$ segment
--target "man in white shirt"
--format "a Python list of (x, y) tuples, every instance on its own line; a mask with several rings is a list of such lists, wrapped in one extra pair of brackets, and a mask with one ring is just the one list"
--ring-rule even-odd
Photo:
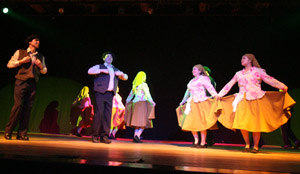
[(93, 132), (94, 130), (92, 142), (96, 143), (100, 143), (99, 142), (108, 144), (112, 142), (108, 138), (108, 136), (110, 131), (111, 121), (112, 105), (113, 97), (116, 92), (118, 84), (119, 79), (123, 80), (127, 80), (128, 78), (127, 74), (124, 73), (112, 65), (113, 59), (113, 54), (110, 52), (105, 52), (102, 56), (104, 64), (95, 65), (88, 70), (88, 75), (95, 75), (94, 83), (94, 87), (96, 102), (96, 112), (94, 117)]
[(15, 78), (16, 78), (14, 90), (14, 106), (12, 107), (8, 123), (6, 124), (5, 133), (5, 139), (10, 140), (12, 139), (12, 132), (18, 123), (19, 121), (19, 126), (17, 136), (17, 140), (29, 140), (27, 134), (30, 115), (34, 100), (36, 92), (36, 84), (38, 81), (40, 73), (45, 74), (47, 73), (47, 68), (45, 64), (45, 59), (43, 55), (37, 52), (40, 44), (39, 35), (31, 35), (27, 37), (25, 42), (29, 45), (27, 49), (21, 49), (17, 50), (8, 62), (7, 67), (12, 69), (16, 69), (16, 73)]

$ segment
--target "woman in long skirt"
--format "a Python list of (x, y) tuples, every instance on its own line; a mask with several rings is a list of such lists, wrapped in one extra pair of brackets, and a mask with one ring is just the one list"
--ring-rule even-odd
[[(232, 96), (222, 98), (222, 104), (223, 110), (219, 120), (224, 126), (230, 129), (240, 129), (246, 145), (245, 146), (244, 152), (250, 152), (257, 153), (259, 150), (259, 140), (262, 132), (270, 132), (275, 130), (288, 121), (290, 115), (289, 108), (295, 104), (295, 101), (288, 95), (287, 91), (288, 87), (274, 78), (266, 74), (265, 70), (261, 68), (258, 62), (253, 54), (246, 54), (242, 56), (241, 64), (245, 68), (237, 72), (230, 82), (227, 83), (219, 93), (219, 97), (222, 97), (227, 94), (235, 83), (238, 83), (239, 87), (239, 92)], [(261, 82), (263, 81), (270, 85), (283, 91), (284, 92), (266, 92), (261, 89)], [(250, 148), (249, 132), (253, 132), (254, 146), (252, 152)]]
[(116, 134), (118, 130), (122, 129), (126, 129), (124, 120), (125, 112), (125, 107), (122, 102), (122, 98), (119, 94), (119, 89), (118, 87), (115, 95), (113, 99), (113, 103), (111, 123), (111, 128), (109, 138), (114, 139), (116, 138)]
[(126, 104), (125, 119), (126, 125), (135, 129), (134, 133), (133, 142), (137, 143), (141, 143), (142, 141), (140, 139), (141, 135), (145, 129), (149, 128), (153, 128), (153, 125), (152, 120), (155, 119), (154, 110), (155, 103), (152, 98), (150, 92), (149, 88), (146, 82), (146, 73), (142, 71), (140, 71), (136, 76), (133, 82), (132, 83), (132, 90), (131, 90), (129, 95), (126, 100)]
[[(179, 126), (185, 131), (191, 131), (193, 135), (194, 139), (193, 147), (200, 148), (205, 148), (207, 147), (206, 143), (207, 129), (217, 129), (216, 123), (218, 119), (218, 115), (217, 113), (221, 108), (218, 101), (207, 96), (206, 89), (211, 95), (213, 97), (217, 96), (217, 93), (215, 89), (212, 85), (210, 79), (206, 73), (202, 65), (198, 64), (193, 67), (192, 72), (194, 78), (188, 83), (186, 91), (183, 100), (180, 102), (180, 106), (176, 110), (177, 113)], [(200, 132), (201, 136), (201, 142), (199, 141), (198, 132)]]
[(80, 131), (81, 132), (83, 128), (86, 128), (91, 127), (94, 115), (94, 111), (89, 94), (89, 88), (86, 86), (84, 86), (73, 103), (71, 107), (70, 122), (72, 125), (76, 126), (76, 131), (75, 135), (79, 137), (81, 137)]

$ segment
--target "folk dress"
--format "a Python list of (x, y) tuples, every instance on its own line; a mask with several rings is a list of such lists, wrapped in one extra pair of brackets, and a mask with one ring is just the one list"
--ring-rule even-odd
[(147, 83), (143, 82), (143, 83), (137, 86), (134, 93), (132, 89), (126, 100), (126, 104), (125, 109), (126, 107), (125, 114), (125, 118), (126, 126), (133, 127), (153, 128), (153, 124), (152, 120), (155, 119), (155, 107), (154, 102), (151, 96)]
[(217, 93), (210, 81), (209, 77), (201, 75), (198, 78), (196, 77), (191, 80), (190, 81), (187, 86), (190, 95), (188, 99), (187, 98), (187, 103), (182, 106), (180, 106), (176, 109), (178, 121), (179, 126), (185, 131), (200, 131), (210, 129), (218, 129), (216, 122), (217, 122), (218, 118), (218, 113), (221, 109), (220, 102), (207, 96), (206, 94), (206, 90), (213, 96), (217, 95)]
[(112, 117), (111, 127), (113, 128), (117, 127), (119, 129), (123, 129), (127, 128), (125, 126), (124, 118), (125, 114), (125, 107), (122, 102), (122, 98), (117, 92), (113, 99)]
[(287, 92), (265, 91), (261, 90), (261, 82), (263, 81), (271, 86), (275, 88), (282, 89), (285, 85), (267, 74), (264, 69), (253, 67), (248, 71), (242, 70), (237, 72), (233, 78), (229, 81), (219, 93), (219, 96), (222, 97), (227, 94), (235, 83), (238, 83), (239, 88), (239, 92), (233, 95), (222, 98), (221, 102), (223, 109), (218, 121), (230, 129), (241, 129), (253, 132), (272, 132), (288, 121), (291, 115), (289, 109), (291, 107), (296, 103)]

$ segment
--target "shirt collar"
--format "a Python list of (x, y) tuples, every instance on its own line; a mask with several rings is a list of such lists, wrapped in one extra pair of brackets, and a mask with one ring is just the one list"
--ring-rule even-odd
[[(31, 50), (28, 46), (27, 51), (27, 53), (31, 53)], [(38, 53), (36, 50), (35, 53)]]
[(252, 66), (248, 72), (245, 71), (245, 68), (243, 68), (242, 72), (243, 74), (251, 72), (256, 68), (253, 66)]
[(107, 67), (109, 67), (113, 68), (113, 65), (111, 64), (107, 64), (105, 61), (104, 65)]

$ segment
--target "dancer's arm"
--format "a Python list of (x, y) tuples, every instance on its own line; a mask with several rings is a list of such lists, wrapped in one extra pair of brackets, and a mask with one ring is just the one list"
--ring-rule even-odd
[(119, 79), (124, 80), (124, 81), (128, 79), (128, 75), (121, 71), (116, 71), (115, 73), (116, 77), (117, 75)]
[(283, 83), (270, 76), (263, 70), (261, 70), (260, 75), (261, 79), (266, 83), (275, 88), (280, 89), (286, 92), (288, 89), (288, 87)]
[(108, 72), (109, 74), (108, 69), (100, 69), (100, 65), (96, 65), (94, 66), (90, 68), (89, 67), (88, 74), (91, 75), (96, 75), (102, 73), (108, 74)]
[(143, 83), (142, 86), (143, 84), (142, 88), (145, 93), (145, 99), (151, 103), (155, 106), (156, 105), (152, 98), (151, 94), (150, 93), (149, 87), (148, 87), (147, 83)]
[(211, 83), (210, 79), (209, 78), (210, 77), (205, 78), (203, 85), (204, 85), (204, 86), (211, 95), (213, 97), (217, 96), (218, 95), (215, 89)]
[(189, 89), (187, 89), (181, 102), (180, 101), (180, 105), (184, 105), (182, 104), (186, 103), (187, 99), (190, 97), (190, 93)]
[(235, 74), (235, 75), (223, 88), (218, 94), (219, 97), (222, 97), (228, 93), (232, 87), (237, 81), (237, 74)]
[(131, 90), (126, 100), (126, 103), (129, 103), (132, 99), (134, 96), (133, 90)]

